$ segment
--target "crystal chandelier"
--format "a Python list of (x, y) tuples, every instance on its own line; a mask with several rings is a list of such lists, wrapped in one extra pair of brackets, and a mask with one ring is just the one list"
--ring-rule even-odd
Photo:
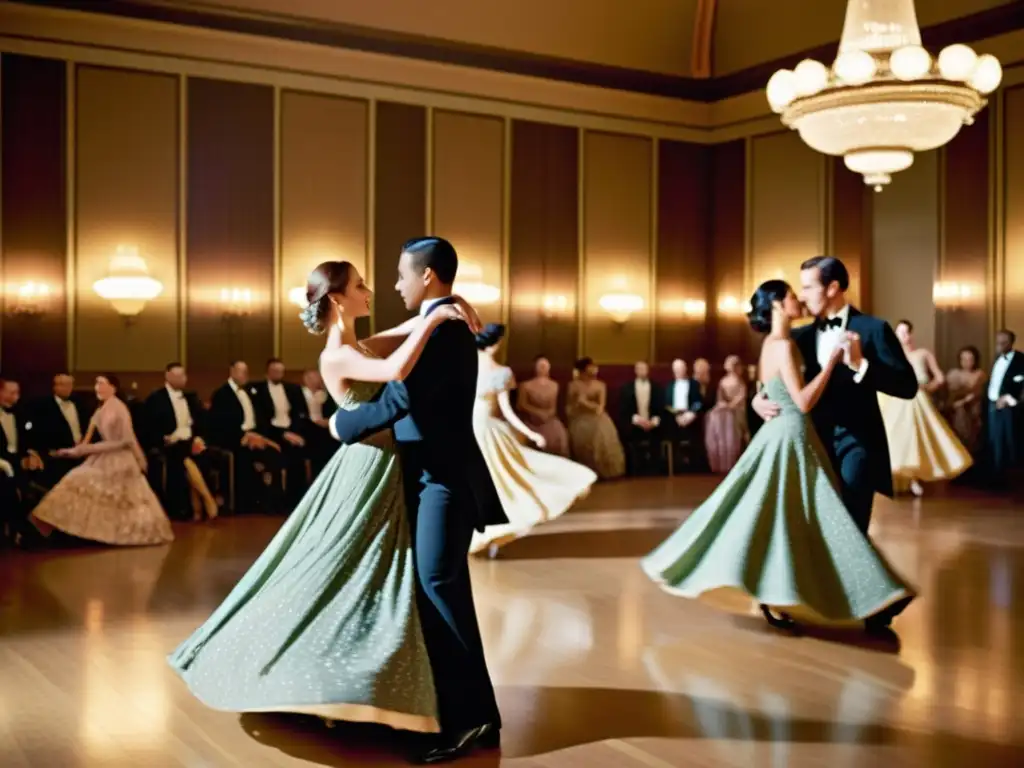
[(767, 84), (767, 100), (785, 125), (798, 131), (803, 141), (817, 152), (844, 158), (845, 165), (878, 191), (891, 181), (891, 175), (912, 166), (914, 154), (947, 145), (986, 103), (984, 96), (996, 90), (1003, 76), (999, 60), (988, 54), (979, 56), (967, 45), (957, 44), (943, 48), (936, 60), (923, 48), (913, 0), (848, 0), (845, 22), (837, 56), (830, 69), (818, 61), (804, 59), (792, 70), (776, 71)]

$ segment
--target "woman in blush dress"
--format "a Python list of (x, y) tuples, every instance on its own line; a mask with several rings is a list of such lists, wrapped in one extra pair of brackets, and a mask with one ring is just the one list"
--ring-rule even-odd
[(560, 516), (589, 491), (597, 476), (591, 469), (567, 459), (523, 446), (517, 436), (517, 432), (543, 449), (545, 437), (522, 422), (511, 407), (509, 393), (516, 385), (511, 369), (497, 363), (495, 356), (505, 332), (504, 325), (490, 324), (476, 337), (480, 352), (477, 398), (474, 408), (474, 431), (509, 523), (487, 527), (484, 532), (475, 531), (470, 548), (471, 554), (487, 550), (493, 558), (502, 545), (526, 534), (536, 525)]
[(958, 367), (950, 370), (946, 375), (947, 401), (945, 414), (957, 436), (972, 455), (978, 452), (982, 427), (982, 407), (986, 382), (986, 373), (980, 366), (980, 352), (975, 346), (966, 346), (958, 352)]
[(615, 479), (625, 474), (625, 454), (615, 425), (606, 412), (607, 386), (597, 378), (598, 368), (591, 357), (585, 357), (575, 362), (575, 377), (568, 387), (566, 409), (569, 423), (568, 427), (572, 457), (596, 472), (601, 479)]
[[(83, 463), (69, 472), (43, 499), (32, 513), (32, 520), (45, 536), (55, 529), (76, 537), (113, 545), (153, 545), (171, 542), (174, 538), (169, 520), (145, 477), (146, 459), (134, 432), (129, 408), (117, 395), (120, 384), (117, 376), (107, 374), (96, 377), (95, 392), (101, 404), (92, 419), (82, 442), (75, 447), (56, 451), (54, 455), (63, 458), (86, 458)], [(101, 440), (92, 442), (97, 433)]]
[[(390, 429), (354, 445), (340, 445), (272, 541), (214, 613), (168, 659), (196, 697), (211, 708), (239, 712), (293, 712), (334, 720), (377, 723), (408, 731), (437, 732), (439, 727), (436, 690), (417, 605), (417, 579), (399, 461)], [(359, 343), (354, 329), (358, 318), (369, 316), (371, 291), (352, 264), (333, 260), (319, 265), (308, 278), (303, 323), (311, 333), (328, 334), (319, 365), (326, 388), (340, 408), (351, 409), (373, 398), (383, 382), (404, 379), (416, 363), (432, 332), (443, 322), (463, 317), (454, 306), (440, 306), (426, 318), (418, 316)]]
[(518, 386), (517, 408), (524, 422), (531, 428), (543, 436), (545, 444), (543, 450), (565, 457), (569, 457), (569, 442), (568, 431), (557, 415), (559, 384), (550, 377), (551, 364), (546, 356), (539, 355), (534, 362), (534, 377)]
[(894, 398), (880, 392), (878, 398), (889, 447), (895, 491), (909, 491), (916, 496), (923, 495), (923, 483), (950, 480), (964, 473), (973, 463), (972, 457), (934, 405), (931, 396), (945, 384), (945, 378), (933, 354), (929, 350), (917, 347), (914, 342), (912, 322), (903, 319), (895, 326), (895, 333), (918, 379), (919, 387), (917, 395), (910, 401)]
[(746, 596), (759, 605), (765, 618), (775, 626), (792, 628), (796, 621), (830, 624), (863, 623), (870, 631), (881, 631), (916, 595), (860, 530), (843, 504), (827, 454), (809, 416), (846, 351), (839, 345), (821, 372), (806, 384), (800, 371), (800, 354), (790, 334), (792, 321), (801, 316), (802, 307), (787, 282), (772, 279), (761, 285), (751, 299), (750, 324), (754, 330), (766, 334), (760, 357), (760, 375), (769, 398), (781, 404), (780, 416), (764, 424), (724, 480), (672, 535), (642, 561), (644, 572), (667, 592), (692, 599), (725, 591)]
[(739, 357), (731, 354), (725, 361), (725, 375), (719, 383), (716, 403), (705, 419), (705, 444), (711, 471), (717, 474), (725, 474), (731, 470), (742, 453), (749, 438), (747, 423), (747, 392), (746, 371)]

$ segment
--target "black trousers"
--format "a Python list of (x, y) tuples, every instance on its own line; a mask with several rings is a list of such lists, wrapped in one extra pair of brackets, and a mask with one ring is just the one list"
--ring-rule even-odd
[(294, 446), (284, 438), (285, 432), (290, 431), (299, 434), (296, 430), (286, 430), (272, 427), (266, 436), (280, 446), (279, 465), (280, 469), (287, 470), (286, 475), (285, 501), (293, 507), (302, 497), (308, 485), (306, 471), (305, 461), (309, 452), (309, 444), (302, 447)]
[[(271, 448), (257, 450), (239, 446), (233, 453), (235, 464), (235, 492), (237, 512), (261, 512), (278, 513), (286, 511), (283, 495), (281, 490), (280, 473), (282, 466), (282, 454)], [(264, 481), (263, 472), (271, 474), (271, 480), (269, 487)]]
[(867, 536), (872, 514), (875, 491), (874, 479), (871, 475), (867, 449), (863, 445), (847, 441), (839, 449), (834, 460), (834, 468), (841, 479), (841, 494), (844, 504), (858, 528)]
[[(191, 517), (191, 495), (190, 484), (184, 468), (184, 460), (191, 457), (204, 476), (208, 476), (209, 464), (209, 457), (204, 453), (192, 455), (192, 440), (183, 440), (163, 446), (160, 450), (165, 462), (166, 480), (163, 503), (170, 517)], [(160, 467), (152, 467), (153, 471), (160, 472)]]
[(985, 434), (986, 442), (986, 463), (990, 481), (996, 484), (1002, 484), (1007, 482), (1009, 472), (1017, 462), (1016, 427), (1015, 421), (1016, 413), (1014, 408), (997, 409), (991, 401), (988, 406)]
[(493, 687), (487, 667), (472, 592), (467, 554), (473, 533), (473, 514), (462, 505), (472, 503), (468, 489), (459, 497), (446, 486), (421, 480), (421, 473), (406, 465), (405, 494), (413, 538), (415, 563), (418, 579), (418, 606), (425, 642), (434, 676), (441, 729), (446, 732), (457, 731), (490, 722), (500, 727), (500, 717)]

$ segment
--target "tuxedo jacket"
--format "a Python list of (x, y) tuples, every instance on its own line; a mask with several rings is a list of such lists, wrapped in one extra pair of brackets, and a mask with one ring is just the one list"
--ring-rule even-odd
[[(290, 406), (291, 431), (299, 433), (306, 427), (309, 418), (308, 409), (301, 386), (290, 382), (282, 382), (287, 400)], [(274, 403), (271, 397), (267, 381), (260, 381), (254, 385), (250, 385), (249, 390), (257, 416), (257, 421), (269, 428), (274, 417), (275, 413)], [(251, 390), (255, 388), (255, 395)]]
[[(19, 406), (10, 410), (14, 414), (17, 436), (17, 451), (11, 451), (8, 442), (6, 431), (0, 426), (0, 457), (20, 466), (20, 460), (26, 456), (30, 448), (34, 448), (30, 443), (33, 423), (27, 418), (25, 410)], [(16, 472), (19, 466), (15, 466)]]
[[(619, 407), (620, 411), (620, 427), (623, 432), (628, 432), (632, 427), (632, 417), (638, 413), (638, 401), (636, 395), (636, 388), (637, 380), (635, 379), (623, 385), (620, 391)], [(664, 421), (665, 398), (663, 388), (652, 380), (648, 380), (650, 388), (650, 399), (648, 413), (650, 418), (657, 417)]]
[[(1024, 353), (1014, 350), (1012, 358), (1001, 383), (999, 394), (1000, 397), (1008, 395), (1011, 396), (1020, 402), (1024, 403)], [(987, 386), (986, 388), (986, 400), (987, 398)]]
[[(811, 413), (816, 429), (832, 460), (854, 447), (861, 445), (865, 450), (874, 491), (891, 497), (893, 489), (888, 443), (877, 397), (879, 392), (901, 399), (913, 399), (919, 390), (916, 376), (889, 324), (878, 318), (864, 314), (851, 306), (846, 329), (859, 335), (864, 358), (868, 361), (868, 368), (861, 382), (855, 381), (856, 372), (844, 365), (837, 365), (822, 396)], [(803, 357), (806, 381), (812, 380), (821, 370), (817, 354), (818, 327), (816, 323), (794, 330), (793, 337)]]
[[(689, 410), (694, 413), (699, 413), (703, 411), (705, 405), (703, 401), (699, 382), (691, 378), (685, 380), (689, 382), (688, 402)], [(674, 378), (665, 389), (665, 408), (670, 409), (674, 408), (674, 403), (675, 391), (678, 380)]]
[[(477, 391), (478, 355), (473, 334), (464, 322), (450, 321), (441, 324), (434, 330), (413, 370), (403, 382), (393, 381), (382, 387), (376, 399), (351, 410), (339, 409), (332, 418), (338, 437), (346, 444), (357, 442), (385, 428), (392, 428), (403, 460), (403, 472), (407, 483), (417, 482), (426, 487), (438, 484), (450, 493), (456, 508), (469, 515), (469, 523), (476, 529), (508, 522), (473, 430), (473, 409)], [(431, 310), (452, 300), (435, 302)]]
[[(152, 392), (145, 401), (142, 434), (144, 438), (143, 442), (150, 448), (163, 448), (164, 438), (172, 434), (177, 428), (177, 422), (170, 394), (165, 386)], [(203, 437), (205, 432), (205, 410), (194, 392), (187, 391), (183, 393), (191, 416), (193, 437)]]
[[(233, 451), (239, 449), (243, 433), (244, 411), (238, 396), (227, 381), (213, 393), (207, 418), (206, 431), (208, 440), (211, 444)], [(247, 384), (244, 388), (253, 404), (253, 408), (256, 421), (255, 431), (261, 434), (265, 433), (267, 425), (261, 421), (260, 410), (256, 404), (255, 385)]]
[[(53, 395), (49, 395), (36, 401), (31, 408), (31, 421), (32, 427), (29, 433), (30, 447), (37, 451), (45, 459), (49, 451), (74, 447), (75, 441), (70, 426)], [(78, 416), (81, 435), (84, 437), (88, 430), (89, 418), (80, 402), (72, 396), (70, 400)]]

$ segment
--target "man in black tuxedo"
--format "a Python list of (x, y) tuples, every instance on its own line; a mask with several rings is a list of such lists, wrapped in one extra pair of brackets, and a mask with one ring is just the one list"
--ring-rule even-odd
[(233, 454), (235, 463), (236, 508), (240, 510), (283, 511), (280, 487), (281, 448), (264, 434), (267, 425), (260, 423), (252, 400), (256, 389), (249, 384), (247, 363), (239, 360), (232, 363), (228, 381), (215, 391), (212, 398), (208, 422), (209, 443)]
[(302, 393), (306, 408), (306, 421), (301, 426), (301, 432), (306, 441), (308, 454), (312, 462), (314, 476), (318, 475), (337, 449), (337, 443), (329, 433), (329, 418), (337, 411), (337, 406), (326, 390), (320, 372), (314, 369), (308, 369), (303, 374)]
[(0, 472), (6, 477), (0, 484), (0, 493), (4, 498), (6, 509), (0, 509), (0, 515), (7, 516), (6, 525), (12, 538), (16, 539), (33, 535), (33, 528), (26, 518), (33, 495), (33, 481), (38, 482), (43, 468), (43, 463), (37, 451), (31, 445), (32, 422), (19, 407), (20, 395), (20, 383), (9, 379), (0, 379), (0, 462)]
[(687, 363), (681, 359), (677, 359), (672, 362), (673, 379), (666, 388), (665, 408), (668, 413), (668, 419), (663, 430), (666, 438), (672, 441), (674, 447), (685, 441), (691, 466), (703, 469), (706, 462), (703, 445), (700, 418), (704, 409), (704, 404), (699, 383), (690, 376)]
[(284, 363), (279, 358), (270, 358), (266, 366), (266, 379), (254, 385), (253, 405), (256, 409), (257, 420), (266, 432), (266, 436), (280, 446), (282, 467), (287, 470), (286, 477), (288, 500), (293, 506), (301, 498), (306, 486), (305, 460), (307, 455), (305, 438), (301, 433), (308, 420), (308, 411), (300, 386), (284, 381), (285, 369)]
[[(501, 724), (493, 687), (488, 673), (472, 595), (467, 556), (473, 531), (508, 522), (472, 430), (472, 415), (477, 385), (478, 357), (473, 334), (463, 322), (445, 322), (434, 331), (412, 373), (402, 382), (389, 382), (382, 390), (379, 399), (351, 410), (339, 409), (332, 418), (332, 431), (343, 443), (353, 443), (392, 426), (402, 459), (406, 503), (411, 523), (419, 588), (419, 612), (435, 682), (442, 733), (420, 759), (426, 763), (442, 762), (465, 754), (480, 746), (497, 746)], [(408, 241), (401, 252), (397, 288), (408, 308), (425, 316), (439, 305), (453, 302), (451, 293), (459, 262), (454, 247), (445, 239), (428, 237)]]
[(630, 474), (636, 474), (649, 470), (658, 455), (658, 442), (660, 437), (661, 419), (665, 406), (663, 389), (650, 379), (648, 362), (640, 361), (634, 365), (635, 378), (621, 387), (619, 404), (620, 414), (620, 432), (627, 449), (630, 466)]
[(87, 430), (88, 418), (80, 403), (73, 398), (74, 377), (62, 372), (53, 378), (52, 395), (40, 399), (31, 407), (31, 419), (33, 427), (29, 434), (31, 446), (42, 459), (41, 484), (48, 488), (56, 484), (72, 469), (80, 463), (82, 459), (52, 456), (53, 452), (71, 448), (78, 444)]
[(1024, 394), (1024, 354), (1014, 349), (1016, 338), (1014, 332), (1003, 329), (996, 334), (996, 356), (990, 376), (987, 391), (985, 417), (985, 442), (987, 463), (991, 481), (996, 486), (1006, 485), (1008, 473), (1022, 457), (1019, 442), (1021, 437)]
[(165, 368), (165, 386), (153, 392), (147, 397), (144, 407), (144, 440), (147, 450), (155, 451), (162, 455), (166, 472), (166, 497), (163, 504), (172, 517), (187, 518), (191, 510), (191, 497), (190, 486), (185, 467), (185, 459), (191, 458), (202, 473), (206, 475), (206, 444), (203, 437), (205, 412), (195, 393), (185, 391), (188, 379), (183, 364), (171, 361)]
[[(892, 497), (893, 487), (887, 438), (877, 399), (878, 391), (900, 399), (914, 399), (918, 389), (916, 377), (890, 325), (883, 320), (862, 313), (847, 302), (849, 275), (845, 265), (836, 257), (818, 256), (801, 264), (801, 299), (816, 321), (793, 332), (793, 338), (803, 357), (806, 380), (811, 380), (819, 373), (837, 345), (848, 346), (848, 364), (837, 367), (811, 416), (840, 482), (843, 501), (853, 520), (866, 535), (869, 527), (875, 492)], [(766, 421), (777, 416), (780, 408), (762, 393), (755, 397), (753, 409)]]

